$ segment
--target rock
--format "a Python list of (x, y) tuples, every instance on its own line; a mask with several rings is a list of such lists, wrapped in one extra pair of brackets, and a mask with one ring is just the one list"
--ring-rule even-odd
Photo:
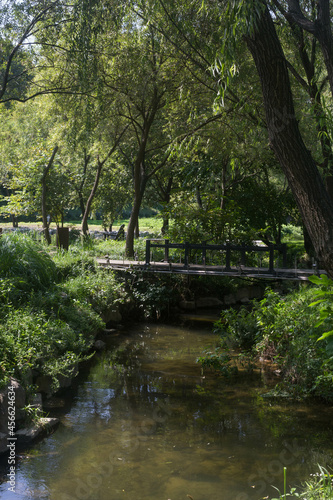
[(45, 432), (47, 433), (55, 427), (59, 422), (59, 418), (40, 418), (38, 423), (30, 427), (18, 430), (15, 434), (19, 441), (20, 442), (25, 444), (30, 442), (37, 438), (41, 434)]
[(37, 390), (42, 393), (46, 395), (46, 397), (50, 397), (57, 390), (63, 388), (67, 388), (71, 386), (72, 380), (78, 373), (78, 365), (77, 363), (71, 367), (72, 370), (69, 376), (61, 375), (63, 374), (58, 374), (57, 377), (58, 385), (50, 375), (41, 375), (37, 377), (35, 383), (37, 386)]
[(258, 298), (262, 299), (264, 294), (264, 290), (261, 286), (257, 285), (254, 285), (249, 288), (249, 298), (251, 299)]
[(199, 308), (218, 308), (223, 306), (223, 302), (217, 298), (215, 297), (201, 297), (203, 298), (198, 298), (196, 302), (196, 307)]
[[(14, 378), (10, 378), (7, 387), (0, 391), (0, 432), (7, 434), (8, 430), (8, 394), (10, 391), (10, 400), (14, 401), (15, 409), (15, 420), (16, 422), (23, 419), (25, 415), (22, 409), (26, 403), (26, 392), (18, 381)], [(11, 397), (12, 389), (15, 395)]]
[(106, 347), (106, 343), (101, 340), (97, 340), (97, 342), (96, 340), (93, 346), (96, 350), (102, 350)]
[(251, 288), (241, 288), (237, 290), (236, 296), (236, 300), (242, 302), (246, 301), (245, 302), (249, 301), (250, 289)]
[(38, 392), (41, 392), (47, 395), (47, 396), (51, 396), (52, 392), (52, 383), (53, 381), (51, 376), (47, 375), (41, 375), (36, 378), (35, 384), (37, 385)]
[(43, 404), (42, 400), (42, 396), (41, 393), (36, 393), (31, 399), (30, 406), (37, 409), (42, 410)]
[[(58, 373), (57, 377), (59, 385), (59, 389), (63, 388), (67, 388), (71, 386), (72, 382), (72, 376), (66, 376), (59, 374)], [(54, 393), (54, 391), (51, 392)]]
[(72, 365), (71, 370), (71, 374), (68, 376), (63, 375), (59, 374), (57, 376), (58, 381), (59, 385), (59, 388), (66, 388), (70, 387), (72, 383), (72, 379), (76, 377), (78, 373), (79, 369), (78, 368), (78, 363), (74, 364), (76, 365)]
[(30, 366), (26, 364), (20, 370), (20, 379), (24, 386), (26, 387), (33, 384), (33, 371)]
[(102, 333), (105, 335), (113, 335), (119, 332), (118, 331), (118, 330), (114, 328), (109, 328), (111, 329), (104, 329)]

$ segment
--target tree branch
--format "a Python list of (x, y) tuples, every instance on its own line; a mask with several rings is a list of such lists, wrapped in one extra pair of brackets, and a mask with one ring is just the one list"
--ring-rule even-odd
[(309, 20), (303, 13), (301, 9), (299, 0), (288, 0), (288, 10), (287, 15), (300, 27), (306, 31), (315, 35), (317, 35), (318, 31), (316, 23)]

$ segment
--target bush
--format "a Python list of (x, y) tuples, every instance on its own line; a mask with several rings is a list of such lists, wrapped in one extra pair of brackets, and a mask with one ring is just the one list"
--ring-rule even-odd
[(113, 273), (109, 273), (103, 270), (97, 270), (93, 273), (85, 273), (70, 279), (63, 285), (63, 289), (73, 300), (77, 300), (84, 304), (90, 305), (96, 312), (100, 314), (112, 307), (114, 304), (122, 301), (125, 295), (123, 288), (116, 280)]
[[(120, 291), (113, 275), (96, 271), (94, 260), (85, 253), (68, 253), (60, 252), (55, 256), (56, 264), (46, 252), (34, 241), (29, 236), (16, 235), (2, 236), (0, 240), (0, 361), (0, 385), (4, 385), (12, 374), (25, 384), (30, 383), (24, 375), (28, 369), (33, 369), (39, 373), (51, 375), (56, 380), (59, 373), (68, 374), (79, 360), (85, 357), (92, 344), (95, 332), (105, 326), (99, 314), (107, 307), (115, 302)], [(67, 278), (67, 282), (61, 282)]]
[[(65, 298), (65, 301), (55, 301), (60, 295), (53, 293), (52, 298), (48, 297), (43, 301), (38, 301), (38, 296), (34, 297), (28, 306), (11, 310), (1, 324), (0, 341), (0, 352), (1, 360), (0, 385), (4, 384), (10, 375), (16, 376), (20, 381), (22, 368), (28, 366), (38, 370), (42, 374), (49, 374), (59, 363), (60, 358), (67, 359), (67, 364), (62, 363), (62, 368), (73, 366), (73, 361), (78, 361), (91, 347), (93, 340), (93, 332), (103, 327), (103, 323), (99, 316), (89, 306), (78, 301), (73, 301)], [(33, 307), (39, 302), (39, 309)]]
[(222, 347), (235, 347), (248, 350), (249, 354), (268, 359), (278, 364), (283, 378), (282, 386), (295, 396), (318, 396), (328, 401), (333, 401), (333, 359), (326, 351), (327, 341), (316, 342), (318, 338), (325, 328), (323, 324), (316, 328), (318, 312), (309, 306), (315, 295), (314, 287), (310, 286), (295, 292), (291, 293), (284, 297), (270, 290), (266, 294), (265, 298), (259, 302), (254, 302), (251, 311), (243, 308), (238, 311), (225, 311), (216, 326), (217, 330), (221, 336)]

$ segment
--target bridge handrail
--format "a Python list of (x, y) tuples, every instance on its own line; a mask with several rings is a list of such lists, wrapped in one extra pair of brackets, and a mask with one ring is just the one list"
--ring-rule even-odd
[[(202, 250), (202, 255), (203, 261), (205, 264), (207, 250), (226, 250), (226, 260), (225, 271), (231, 271), (231, 251), (237, 251), (241, 252), (241, 265), (245, 266), (246, 252), (269, 252), (269, 263), (268, 272), (273, 273), (274, 271), (274, 251), (277, 250), (282, 254), (283, 263), (282, 264), (282, 268), (287, 268), (286, 256), (287, 246), (285, 243), (281, 244), (273, 244), (264, 246), (250, 245), (243, 243), (240, 245), (235, 245), (230, 243), (222, 244), (209, 244), (205, 242), (199, 243), (191, 243), (187, 242), (183, 243), (170, 243), (168, 239), (146, 239), (146, 265), (150, 265), (151, 248), (164, 248), (164, 260), (169, 263), (169, 249), (182, 249), (185, 251), (184, 262), (184, 268), (188, 267), (189, 263), (189, 254), (191, 249)], [(163, 243), (153, 243), (156, 241), (160, 241)]]

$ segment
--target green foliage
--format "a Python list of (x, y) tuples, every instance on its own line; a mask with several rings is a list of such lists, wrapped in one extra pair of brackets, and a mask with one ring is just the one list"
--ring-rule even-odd
[(24, 407), (23, 408), (25, 415), (25, 421), (28, 425), (31, 424), (36, 425), (40, 422), (40, 418), (44, 415), (41, 409), (30, 404), (29, 404)]
[(249, 315), (248, 311), (245, 307), (241, 307), (240, 310), (233, 309), (229, 309), (223, 312), (221, 319), (215, 323), (215, 331), (219, 332), (223, 329), (223, 335), (221, 339), (221, 346), (227, 348), (234, 345), (242, 349), (248, 350), (252, 349), (256, 339), (257, 333), (257, 321), (255, 316)]
[(94, 338), (93, 334), (105, 326), (99, 314), (123, 298), (122, 289), (112, 274), (96, 270), (92, 258), (85, 253), (81, 255), (77, 252), (66, 255), (60, 251), (55, 257), (55, 263), (37, 243), (28, 236), (11, 235), (0, 238), (0, 254), (2, 258), (0, 265), (0, 360), (0, 385), (4, 384), (12, 374), (24, 383), (29, 383), (25, 376), (28, 367), (41, 374), (52, 376), (56, 389), (59, 375), (69, 376), (78, 362), (86, 357)]
[[(310, 304), (311, 307), (315, 306), (319, 306), (320, 314), (320, 320), (314, 325), (318, 327), (323, 324), (328, 324), (332, 325), (333, 313), (333, 281), (327, 277), (328, 276), (323, 274), (319, 277), (314, 275), (308, 279), (313, 283), (319, 286), (321, 288), (315, 294), (316, 300)], [(327, 339), (329, 343), (328, 342), (327, 350), (333, 354), (333, 329), (325, 332), (318, 340), (322, 340)]]
[[(42, 374), (56, 373), (60, 357), (62, 361), (62, 371), (81, 359), (82, 355), (87, 352), (91, 345), (93, 338), (92, 333), (103, 326), (103, 323), (97, 314), (92, 312), (90, 308), (78, 302), (67, 303), (66, 305), (59, 303), (59, 294), (53, 294), (52, 298), (48, 296), (44, 302), (40, 301), (41, 297), (33, 297), (29, 306), (11, 310), (1, 322), (0, 344), (1, 362), (3, 373), (3, 383), (11, 374), (21, 380), (21, 373), (27, 365)], [(40, 303), (38, 311), (33, 307)]]
[(240, 348), (251, 356), (266, 358), (277, 364), (281, 372), (281, 381), (279, 390), (286, 390), (295, 397), (318, 396), (329, 401), (333, 401), (333, 361), (331, 352), (327, 349), (328, 343), (325, 339), (321, 342), (317, 342), (318, 333), (324, 332), (325, 322), (318, 324), (316, 309), (308, 307), (316, 294), (312, 286), (283, 296), (272, 290), (267, 291), (264, 299), (260, 301), (254, 301), (251, 310), (243, 307), (238, 311), (228, 310), (223, 312), (220, 320), (216, 325), (216, 330), (221, 336), (221, 345), (223, 349)]
[(93, 273), (87, 273), (70, 279), (65, 283), (63, 285), (63, 289), (72, 299), (91, 306), (96, 312), (100, 314), (108, 309), (113, 305), (122, 301), (125, 294), (123, 291), (122, 285), (117, 282), (113, 274), (100, 270), (99, 270)]
[(132, 299), (136, 311), (139, 318), (144, 319), (159, 319), (163, 316), (168, 316), (170, 307), (176, 304), (179, 299), (179, 283), (176, 277), (171, 276), (169, 277), (148, 276), (136, 271), (131, 271), (127, 273), (126, 281), (129, 295)]
[(233, 361), (230, 355), (225, 352), (221, 352), (221, 348), (217, 348), (213, 351), (209, 350), (204, 351), (204, 356), (199, 357), (197, 360), (202, 366), (202, 370), (207, 369), (211, 369), (217, 371), (221, 375), (228, 378), (237, 374), (238, 370), (237, 365)]
[(5, 292), (6, 284), (9, 285), (9, 279), (15, 283), (15, 288), (23, 291), (44, 289), (52, 284), (56, 279), (56, 267), (51, 258), (45, 251), (28, 236), (20, 234), (5, 235), (0, 238), (0, 261), (1, 295), (14, 291), (14, 287), (9, 287)]
[(279, 494), (278, 498), (271, 498), (271, 500), (284, 500), (288, 497), (289, 498), (302, 498), (306, 500), (329, 500), (333, 498), (333, 476), (325, 467), (318, 465), (319, 473), (313, 474), (310, 480), (306, 481), (302, 484), (302, 491), (298, 492), (296, 488), (291, 488), (289, 492), (287, 492), (286, 483), (286, 468), (284, 468), (284, 492), (282, 493), (276, 488)]
[(71, 245), (69, 251), (59, 251), (54, 255), (53, 260), (56, 265), (57, 275), (57, 279), (61, 281), (65, 280), (69, 278), (79, 276), (83, 274), (91, 272), (95, 272), (96, 268), (96, 262), (94, 258), (90, 255), (88, 251), (84, 251), (83, 246), (75, 246)]

